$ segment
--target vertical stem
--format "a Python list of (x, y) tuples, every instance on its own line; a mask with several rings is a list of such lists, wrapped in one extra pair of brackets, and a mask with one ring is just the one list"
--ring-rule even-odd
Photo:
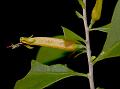
[(85, 30), (86, 40), (87, 56), (88, 60), (89, 72), (88, 76), (90, 85), (90, 89), (95, 89), (94, 84), (93, 71), (93, 65), (91, 61), (91, 52), (90, 45), (89, 32), (90, 30), (87, 24), (87, 19), (86, 6), (86, 0), (83, 0), (84, 4), (85, 4), (85, 8), (83, 8), (83, 18)]

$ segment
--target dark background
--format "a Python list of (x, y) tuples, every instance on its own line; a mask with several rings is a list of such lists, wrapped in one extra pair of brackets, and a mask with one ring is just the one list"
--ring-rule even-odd
[[(63, 34), (62, 29), (61, 31), (61, 26), (64, 26), (68, 28), (78, 34), (84, 38), (84, 29), (82, 20), (77, 18), (74, 11), (77, 10), (82, 13), (82, 11), (81, 7), (78, 3), (77, 0), (42, 0), (40, 1), (10, 1), (2, 2), (1, 5), (1, 18), (0, 45), (0, 52), (1, 50), (0, 59), (0, 89), (13, 89), (15, 82), (19, 79), (23, 78), (29, 71), (31, 67), (31, 60), (35, 58), (38, 48), (36, 47), (32, 50), (30, 50), (22, 46), (18, 48), (15, 49), (5, 48), (13, 43), (18, 43), (21, 36), (26, 36), (28, 37), (32, 35), (37, 36), (51, 36)], [(109, 58), (109, 59), (96, 63), (94, 67), (94, 75), (96, 88), (98, 86), (103, 87), (106, 89), (119, 89), (120, 87), (120, 75), (119, 71), (120, 69), (120, 58)], [(82, 77), (70, 77), (56, 83), (44, 89), (65, 89), (69, 88), (74, 89), (89, 89), (89, 84), (87, 79)], [(72, 59), (72, 58), (67, 57), (67, 56), (60, 61), (54, 62), (55, 63), (59, 63), (68, 64), (68, 67), (76, 71), (81, 72), (87, 73), (88, 72), (86, 54), (84, 54), (73, 60)], [(96, 27), (101, 26), (110, 23), (114, 8), (116, 4), (117, 0), (104, 0), (103, 7), (102, 15), (101, 19), (93, 26)], [(90, 39), (91, 43), (92, 55), (96, 55), (97, 56), (100, 52), (101, 51), (105, 41), (107, 34), (102, 32), (96, 31), (92, 31), (94, 32), (90, 32)], [(89, 24), (91, 11), (94, 5), (95, 1), (96, 0), (87, 0), (87, 2), (88, 22)]]

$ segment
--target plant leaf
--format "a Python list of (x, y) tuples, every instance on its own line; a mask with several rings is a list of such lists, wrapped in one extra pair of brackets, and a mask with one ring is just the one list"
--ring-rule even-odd
[(104, 52), (103, 50), (102, 53), (93, 61), (94, 65), (96, 62), (106, 58), (115, 57), (116, 57), (120, 56), (120, 41), (114, 45), (108, 50)]
[(77, 11), (75, 11), (76, 14), (78, 18), (82, 18), (83, 20), (83, 16)]
[(119, 25), (120, 21), (120, 8), (119, 10), (120, 6), (120, 0), (119, 0), (115, 8), (114, 13), (112, 19), (112, 26), (111, 30), (109, 30), (106, 42), (105, 43), (103, 50), (105, 51), (106, 50), (113, 46), (116, 42), (120, 41), (120, 23)]
[(75, 33), (64, 27), (62, 27), (64, 34), (65, 39), (68, 40), (75, 41), (76, 42), (80, 41), (85, 43), (85, 40), (81, 37)]
[[(53, 65), (49, 66), (41, 64), (38, 62), (34, 60), (32, 62), (32, 67), (29, 73), (22, 79), (17, 81), (17, 82), (14, 89), (42, 89), (62, 79), (72, 76), (77, 75), (77, 73), (71, 70), (65, 66), (60, 64)], [(84, 74), (81, 74), (81, 76), (84, 76)]]
[(120, 14), (120, 8), (119, 10), (120, 6), (120, 0), (116, 3), (118, 4), (116, 5), (112, 19), (112, 26), (110, 30), (108, 32), (107, 38), (105, 44), (101, 53), (98, 57), (99, 58), (97, 58), (92, 62), (95, 63), (98, 61), (105, 59), (105, 58), (116, 57), (120, 56), (120, 25), (119, 24), (120, 20), (120, 16), (119, 18)]
[(78, 0), (78, 1), (82, 8), (85, 8), (85, 4), (84, 4), (83, 0)]
[(37, 55), (36, 60), (40, 62), (41, 63), (45, 63), (43, 64), (51, 62), (52, 61), (56, 60), (65, 56), (64, 53), (66, 53), (66, 51), (58, 49), (45, 47), (41, 47), (38, 52)]
[(111, 23), (108, 24), (101, 27), (95, 28), (90, 29), (90, 31), (99, 30), (97, 31), (108, 32), (111, 28)]
[(105, 88), (98, 87), (95, 89), (103, 89)]

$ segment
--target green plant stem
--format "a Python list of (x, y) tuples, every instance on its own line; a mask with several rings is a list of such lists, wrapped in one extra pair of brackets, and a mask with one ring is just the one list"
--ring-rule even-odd
[(85, 8), (83, 8), (83, 18), (85, 30), (86, 40), (86, 44), (87, 54), (88, 62), (89, 70), (88, 77), (90, 85), (90, 89), (95, 89), (94, 83), (94, 79), (93, 76), (94, 78), (93, 73), (93, 65), (91, 61), (91, 52), (90, 45), (89, 32), (90, 30), (87, 24), (87, 19), (86, 6), (86, 0), (83, 0), (84, 4), (85, 4)]
[(95, 22), (96, 21), (91, 20), (89, 27), (89, 29), (91, 29)]

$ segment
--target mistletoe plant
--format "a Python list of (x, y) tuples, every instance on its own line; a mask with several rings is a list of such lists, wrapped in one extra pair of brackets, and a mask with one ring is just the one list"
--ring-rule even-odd
[[(101, 27), (95, 28), (93, 28), (93, 26), (95, 23), (95, 22), (99, 20), (101, 16), (102, 6), (103, 0), (96, 0), (96, 2), (91, 13), (91, 21), (89, 26), (88, 27), (87, 21), (86, 4), (86, 0), (78, 0), (78, 1), (81, 6), (83, 10), (83, 13), (81, 14), (77, 11), (75, 11), (77, 16), (81, 19), (83, 20), (85, 31), (85, 35), (86, 39), (85, 40), (81, 37), (68, 29), (62, 26), (62, 27), (64, 34), (64, 35), (52, 37), (21, 37), (20, 39), (20, 43), (19, 43), (16, 45), (12, 45), (11, 47), (15, 48), (19, 46), (19, 45), (23, 45), (30, 49), (34, 47), (31, 46), (42, 46), (38, 52), (36, 59), (32, 61), (32, 66), (30, 72), (22, 79), (17, 81), (16, 85), (15, 85), (14, 89), (43, 89), (56, 82), (65, 78), (72, 76), (82, 76), (89, 79), (90, 89), (95, 89), (95, 86), (97, 89), (100, 87), (94, 85), (93, 67), (95, 63), (99, 62), (101, 60), (112, 57), (116, 57), (120, 56), (120, 35), (119, 37), (120, 29), (120, 24), (119, 26), (120, 18), (119, 19), (120, 12), (120, 8), (119, 10), (120, 4), (120, 0), (118, 0), (117, 4), (112, 17), (111, 23)], [(73, 51), (78, 51), (79, 53), (78, 55), (85, 53), (87, 54), (88, 63), (89, 71), (87, 74), (83, 73), (75, 72), (74, 70), (70, 69), (65, 65), (59, 64), (50, 65), (50, 66), (44, 64), (55, 60), (63, 56), (64, 53), (69, 52), (75, 52)], [(107, 38), (103, 48), (101, 52), (98, 57), (92, 56), (91, 54), (90, 43), (89, 32), (93, 31), (96, 30), (104, 32), (107, 32)]]

